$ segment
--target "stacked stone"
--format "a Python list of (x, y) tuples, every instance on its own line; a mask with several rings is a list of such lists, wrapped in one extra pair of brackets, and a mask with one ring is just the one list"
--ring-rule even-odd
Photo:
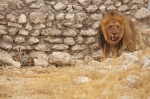
[(136, 19), (141, 19), (145, 18), (150, 17), (150, 11), (144, 6), (147, 6), (147, 1), (139, 0), (123, 0), (123, 2), (117, 2), (117, 0), (74, 0), (19, 0), (8, 0), (4, 1), (5, 2), (0, 1), (0, 49), (11, 51), (16, 51), (19, 47), (23, 50), (39, 51), (43, 51), (47, 53), (51, 53), (55, 51), (66, 51), (74, 55), (78, 59), (82, 59), (85, 55), (90, 54), (94, 57), (99, 57), (99, 52), (97, 36), (97, 30), (99, 26), (99, 23), (102, 18), (103, 13), (111, 9), (116, 9), (121, 12), (125, 14), (135, 15)]

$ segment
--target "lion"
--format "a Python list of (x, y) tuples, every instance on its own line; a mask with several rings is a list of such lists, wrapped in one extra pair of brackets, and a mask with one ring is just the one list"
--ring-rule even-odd
[(128, 46), (128, 48), (131, 52), (135, 51), (136, 47), (136, 32), (134, 24), (131, 19), (122, 15), (122, 14), (115, 10), (109, 10), (104, 16), (102, 19), (100, 23), (99, 30), (98, 34), (99, 34), (98, 40), (99, 46), (102, 50), (105, 59), (109, 57), (110, 53), (111, 52), (112, 52), (114, 57), (119, 57), (121, 55), (122, 51), (126, 49)]

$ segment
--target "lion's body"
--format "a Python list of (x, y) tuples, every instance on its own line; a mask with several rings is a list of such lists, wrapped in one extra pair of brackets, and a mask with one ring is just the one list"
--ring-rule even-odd
[(118, 12), (115, 10), (111, 10), (107, 12), (102, 19), (100, 24), (99, 31), (99, 45), (102, 50), (104, 54), (105, 59), (106, 58), (110, 55), (110, 51), (112, 51), (113, 52), (115, 56), (119, 56), (121, 54), (122, 50), (123, 50), (128, 46), (130, 50), (131, 51), (135, 51), (136, 45), (135, 47), (135, 43), (136, 31), (134, 25), (130, 18), (126, 17), (122, 15)]

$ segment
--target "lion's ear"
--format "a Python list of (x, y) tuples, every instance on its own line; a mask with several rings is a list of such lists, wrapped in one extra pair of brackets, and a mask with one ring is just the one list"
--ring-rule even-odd
[(107, 42), (106, 41), (104, 37), (104, 33), (103, 35), (104, 32), (102, 31), (101, 24), (98, 29), (98, 42), (100, 49), (104, 49), (106, 45)]

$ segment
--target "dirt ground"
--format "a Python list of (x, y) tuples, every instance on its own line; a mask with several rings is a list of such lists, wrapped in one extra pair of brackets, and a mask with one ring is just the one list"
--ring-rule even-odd
[[(88, 64), (88, 65), (83, 63), (79, 64), (76, 66), (67, 66), (57, 67), (53, 66), (45, 67), (36, 66), (34, 67), (30, 67), (16, 68), (12, 66), (8, 66), (0, 69), (0, 99), (149, 99), (150, 97), (150, 70), (148, 69), (141, 69), (141, 67), (140, 62), (134, 63), (132, 68), (125, 70), (121, 70), (118, 64), (119, 64), (124, 60), (118, 60), (114, 59), (113, 62), (112, 67), (116, 66), (115, 67), (115, 69), (103, 68), (99, 68), (105, 65), (98, 65), (95, 63)], [(135, 88), (130, 87), (126, 85), (125, 80), (126, 76), (128, 75), (134, 75), (139, 76), (140, 80), (140, 85)], [(90, 79), (88, 82), (81, 83), (76, 81), (77, 76), (78, 77), (86, 77)], [(150, 54), (149, 50), (145, 51), (145, 49), (139, 56), (139, 58)]]

